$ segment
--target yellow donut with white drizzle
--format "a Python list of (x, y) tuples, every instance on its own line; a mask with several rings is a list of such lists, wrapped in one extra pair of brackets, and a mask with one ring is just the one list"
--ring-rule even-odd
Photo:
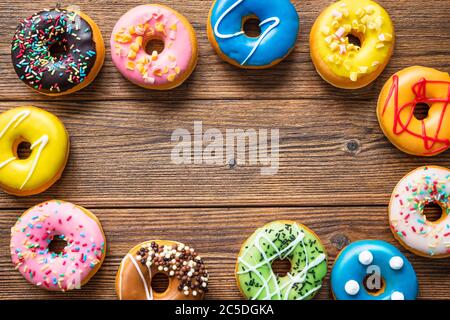
[[(37, 107), (19, 107), (5, 112), (0, 115), (0, 186), (5, 192), (19, 196), (25, 196), (37, 194), (45, 191), (59, 179), (66, 165), (69, 153), (69, 136), (62, 122), (52, 114)], [(18, 154), (18, 147), (23, 142), (29, 142), (31, 151), (29, 158), (21, 159)]]
[[(377, 3), (371, 0), (342, 0), (331, 5), (323, 11), (314, 24), (310, 34), (310, 54), (317, 71), (324, 80), (337, 87), (347, 89), (355, 89), (365, 87), (377, 78), (388, 64), (394, 48), (394, 26), (386, 10)], [(350, 40), (352, 36), (361, 43), (352, 43)]]

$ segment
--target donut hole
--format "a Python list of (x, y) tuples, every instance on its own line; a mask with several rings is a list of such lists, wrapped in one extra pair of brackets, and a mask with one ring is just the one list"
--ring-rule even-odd
[(440, 205), (434, 202), (432, 202), (426, 204), (423, 210), (423, 215), (425, 216), (426, 220), (431, 222), (435, 222), (441, 219), (442, 215), (442, 209)]
[(19, 160), (24, 160), (29, 158), (31, 154), (32, 150), (31, 149), (31, 144), (27, 141), (22, 141), (18, 143), (16, 148), (15, 153), (16, 158), (21, 159)]
[(275, 274), (280, 277), (286, 276), (289, 271), (291, 270), (292, 266), (290, 261), (286, 259), (282, 260), (281, 259), (277, 259), (272, 262), (272, 269), (274, 273)]
[(376, 274), (367, 274), (363, 281), (363, 285), (365, 290), (367, 291), (367, 293), (373, 296), (377, 296), (383, 293), (385, 289), (386, 286), (384, 278)]
[(61, 42), (63, 41), (58, 41), (51, 45), (50, 46), (48, 50), (49, 50), (49, 52), (50, 56), (57, 60), (61, 59), (63, 57), (67, 54), (67, 50), (66, 46)]
[(154, 275), (151, 281), (151, 286), (153, 290), (154, 291), (158, 293), (163, 293), (168, 289), (169, 285), (169, 278), (166, 274), (162, 273), (158, 273)]
[(252, 16), (245, 18), (243, 22), (242, 30), (245, 34), (247, 36), (252, 38), (256, 38), (260, 36), (261, 34), (261, 30), (260, 25), (261, 21), (255, 16)]
[(55, 235), (49, 244), (48, 248), (49, 252), (57, 254), (63, 253), (67, 245), (67, 241), (64, 240), (62, 236), (57, 235), (56, 237)]
[(152, 55), (155, 50), (159, 55), (164, 49), (165, 47), (164, 41), (161, 39), (155, 38), (147, 41), (144, 47), (147, 54)]
[(347, 35), (348, 40), (349, 44), (352, 44), (360, 48), (362, 45), (362, 41), (360, 37), (360, 36), (351, 33)]
[(427, 118), (429, 114), (430, 107), (428, 104), (424, 103), (419, 103), (415, 105), (414, 110), (414, 117), (419, 120), (422, 120)]

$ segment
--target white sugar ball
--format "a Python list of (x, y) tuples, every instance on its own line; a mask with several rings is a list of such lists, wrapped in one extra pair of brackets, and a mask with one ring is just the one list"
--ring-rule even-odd
[(345, 287), (345, 292), (349, 295), (353, 295), (351, 296), (358, 294), (360, 287), (357, 281), (353, 280), (350, 280), (346, 282)]
[(404, 299), (404, 294), (398, 291), (394, 291), (391, 295), (391, 300), (404, 300), (405, 298)]
[(394, 270), (399, 270), (403, 267), (404, 263), (403, 259), (399, 256), (395, 256), (391, 258), (389, 262), (390, 267)]
[(360, 263), (364, 265), (370, 265), (373, 261), (373, 256), (371, 252), (367, 250), (365, 250), (360, 253), (358, 257)]

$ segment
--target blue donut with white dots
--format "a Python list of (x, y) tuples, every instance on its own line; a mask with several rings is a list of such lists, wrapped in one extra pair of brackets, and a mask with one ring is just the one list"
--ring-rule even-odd
[[(299, 30), (299, 18), (296, 10), (290, 0), (216, 0), (211, 9), (208, 24), (208, 37), (216, 50), (226, 61), (243, 68), (267, 68), (277, 63), (286, 57), (295, 45)], [(243, 25), (246, 19), (256, 17), (260, 22), (261, 34), (257, 37), (248, 37), (243, 30)]]
[(344, 248), (338, 256), (331, 272), (331, 286), (335, 300), (415, 300), (418, 293), (418, 283), (416, 274), (411, 264), (401, 252), (394, 246), (386, 242), (378, 240), (364, 240), (354, 242)]

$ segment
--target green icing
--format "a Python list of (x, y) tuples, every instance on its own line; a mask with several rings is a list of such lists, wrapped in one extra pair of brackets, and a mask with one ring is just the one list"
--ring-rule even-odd
[[(322, 282), (327, 272), (327, 264), (325, 250), (318, 237), (298, 223), (281, 222), (275, 221), (259, 229), (246, 241), (238, 259), (237, 268), (237, 278), (243, 293), (248, 299), (261, 300), (290, 300), (311, 299), (322, 286)], [(291, 262), (291, 270), (286, 276), (280, 277), (274, 274), (271, 265), (273, 261), (278, 259), (282, 260), (287, 259)]]

